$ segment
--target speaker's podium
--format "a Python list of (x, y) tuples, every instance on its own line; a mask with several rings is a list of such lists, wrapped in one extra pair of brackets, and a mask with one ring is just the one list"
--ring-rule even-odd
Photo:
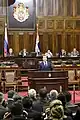
[(37, 90), (37, 92), (40, 88), (45, 87), (46, 87), (49, 92), (51, 89), (55, 89), (59, 91), (60, 89), (60, 87), (61, 85), (63, 90), (67, 90), (68, 86), (68, 72), (66, 71), (29, 71), (28, 76), (29, 74), (28, 78), (29, 76), (30, 88), (33, 88)]

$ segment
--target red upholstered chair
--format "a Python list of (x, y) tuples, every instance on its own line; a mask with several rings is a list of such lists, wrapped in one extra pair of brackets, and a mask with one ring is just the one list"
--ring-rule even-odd
[(73, 87), (73, 85), (77, 85), (79, 87), (80, 80), (75, 77), (75, 70), (69, 70), (68, 73), (68, 77), (69, 77), (68, 81), (68, 85), (70, 88), (72, 84)]
[(21, 77), (22, 85), (23, 86), (28, 86), (28, 77)]
[(5, 71), (5, 93), (6, 91), (6, 90), (15, 89), (17, 85), (17, 81), (15, 79), (15, 71)]
[(18, 79), (17, 88), (17, 93), (20, 89), (21, 90), (23, 91), (28, 89), (28, 77), (26, 76), (22, 76), (21, 76), (19, 81)]

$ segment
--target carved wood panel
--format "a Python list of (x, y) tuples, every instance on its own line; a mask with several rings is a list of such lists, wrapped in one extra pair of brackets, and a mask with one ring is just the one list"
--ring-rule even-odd
[(47, 20), (47, 29), (54, 29), (54, 20)]
[(64, 29), (64, 20), (56, 20), (56, 29)]
[(45, 28), (45, 20), (43, 19), (39, 19), (38, 23), (39, 27), (39, 29), (41, 29)]
[(65, 23), (65, 29), (73, 29), (74, 27), (74, 21), (72, 20), (66, 20)]
[(80, 30), (80, 20), (76, 20), (75, 23), (76, 21), (76, 25), (75, 29), (76, 29)]

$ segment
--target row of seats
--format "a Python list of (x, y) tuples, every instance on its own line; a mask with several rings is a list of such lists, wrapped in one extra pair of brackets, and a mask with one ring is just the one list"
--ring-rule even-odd
[[(1, 87), (3, 92), (7, 92), (5, 91), (10, 89), (14, 88), (12, 89), (17, 89), (17, 91), (21, 89), (23, 89), (21, 90), (27, 89), (28, 85), (28, 77), (26, 76), (16, 76), (16, 71), (15, 70), (13, 71), (1, 71), (0, 74)], [(69, 76), (68, 83), (69, 88), (70, 87), (74, 85), (77, 85), (79, 89), (80, 85), (80, 71), (77, 71), (77, 74), (75, 70), (68, 70), (68, 78)]]
[(73, 85), (77, 85), (78, 89), (80, 86), (80, 70), (68, 70), (68, 78), (69, 76), (68, 83), (68, 84), (70, 88), (72, 84), (73, 87)]
[(28, 87), (28, 77), (27, 76), (25, 77), (21, 76), (23, 77), (19, 76), (16, 76), (16, 71), (15, 70), (13, 71), (4, 71), (0, 72), (0, 76), (1, 86), (0, 86), (3, 92), (5, 92), (11, 89), (14, 89), (15, 90), (16, 88), (17, 92), (21, 90), (19, 89), (24, 90), (26, 90)]

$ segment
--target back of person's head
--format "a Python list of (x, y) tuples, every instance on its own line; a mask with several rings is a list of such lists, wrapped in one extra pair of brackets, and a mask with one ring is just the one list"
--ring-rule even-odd
[(39, 94), (41, 98), (46, 98), (47, 96), (47, 89), (43, 88), (42, 87), (39, 91)]
[(50, 96), (51, 100), (53, 100), (57, 99), (58, 94), (57, 90), (51, 90), (50, 92)]
[(23, 114), (23, 108), (22, 104), (18, 102), (14, 102), (11, 107), (10, 109), (12, 116), (19, 115)]
[(28, 92), (29, 97), (32, 98), (36, 98), (36, 90), (34, 89), (30, 89)]
[(15, 93), (15, 91), (14, 90), (10, 90), (9, 92), (8, 90), (8, 98), (13, 98), (13, 97)]
[(4, 95), (1, 91), (0, 94), (0, 101), (1, 105), (4, 99)]
[(70, 102), (71, 101), (71, 97), (72, 97), (70, 92), (66, 91), (65, 90), (64, 94), (66, 98), (66, 102)]
[(57, 98), (59, 100), (62, 102), (64, 108), (65, 108), (66, 102), (66, 98), (64, 94), (62, 93), (60, 93)]
[(29, 97), (25, 96), (22, 100), (23, 107), (28, 109), (32, 107), (32, 101)]
[(63, 118), (64, 116), (64, 111), (62, 103), (60, 100), (55, 100), (51, 102), (49, 108), (50, 106), (50, 119), (53, 119), (51, 120), (58, 119), (56, 120)]
[(16, 94), (14, 94), (13, 98), (14, 102), (19, 101), (23, 100), (22, 99), (22, 97), (20, 95)]

